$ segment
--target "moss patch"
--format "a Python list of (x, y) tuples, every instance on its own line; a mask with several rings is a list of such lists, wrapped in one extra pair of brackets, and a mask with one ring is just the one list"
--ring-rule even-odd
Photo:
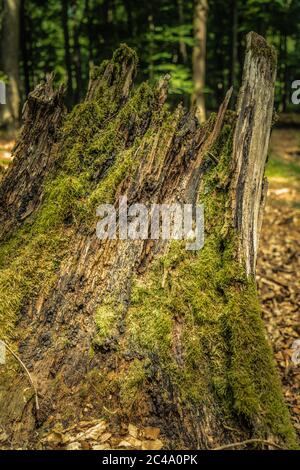
[[(178, 396), (178, 401), (193, 412), (207, 403), (213, 395), (229, 420), (242, 420), (252, 427), (254, 436), (266, 437), (272, 432), (291, 447), (295, 445), (295, 438), (283, 400), (270, 348), (266, 339), (253, 280), (247, 278), (235, 259), (236, 234), (230, 229), (228, 199), (228, 177), (232, 151), (233, 126), (231, 114), (216, 144), (211, 151), (218, 160), (218, 165), (207, 153), (203, 163), (209, 170), (205, 175), (200, 189), (201, 199), (205, 206), (206, 228), (206, 241), (203, 250), (193, 253), (185, 250), (185, 243), (173, 242), (164, 254), (155, 261), (147, 274), (136, 279), (132, 289), (131, 304), (126, 316), (126, 332), (122, 340), (122, 347), (133, 358), (120, 374), (104, 371), (99, 378), (99, 394), (104, 397), (108, 394), (118, 393), (124, 407), (129, 409), (142, 397), (145, 383), (155, 374), (165, 377)], [(122, 62), (124, 58), (135, 67), (137, 57), (124, 45), (114, 56), (113, 61), (93, 70), (94, 78), (98, 78), (104, 73), (93, 99), (77, 106), (67, 118), (64, 126), (54, 174), (50, 175), (46, 184), (44, 198), (39, 212), (0, 249), (0, 334), (5, 338), (13, 335), (15, 323), (22, 311), (35, 295), (55, 282), (59, 267), (68, 247), (67, 237), (72, 235), (78, 221), (90, 228), (95, 219), (95, 210), (99, 203), (112, 201), (119, 184), (126, 174), (133, 173), (153, 144), (159, 129), (166, 137), (155, 149), (158, 165), (169, 133), (174, 131), (173, 117), (164, 109), (156, 113), (159, 99), (154, 89), (145, 83), (133, 93), (123, 107), (115, 97), (120, 87), (124, 87)], [(119, 321), (124, 318), (122, 309), (112, 300), (103, 303), (95, 313), (96, 336), (93, 344), (101, 347), (118, 335)], [(91, 385), (95, 377), (91, 375), (86, 382)]]
[(139, 159), (133, 160), (137, 147), (130, 148), (131, 142), (123, 138), (122, 126), (127, 125), (129, 130), (140, 128), (141, 135), (145, 132), (151, 118), (151, 110), (157, 100), (155, 89), (145, 84), (138, 88), (122, 108), (120, 89), (127, 85), (124, 79), (125, 67), (132, 67), (134, 77), (137, 62), (136, 53), (123, 44), (115, 53), (111, 62), (105, 61), (101, 66), (92, 71), (93, 78), (98, 80), (96, 90), (92, 99), (79, 104), (67, 117), (61, 132), (61, 143), (57, 153), (55, 170), (49, 176), (45, 184), (43, 201), (38, 212), (28, 219), (25, 225), (14, 233), (8, 241), (0, 246), (0, 336), (6, 338), (12, 334), (17, 320), (22, 310), (40, 291), (49, 287), (56, 278), (59, 266), (67, 251), (68, 244), (67, 239), (71, 237), (76, 224), (85, 218), (87, 227), (93, 225), (96, 219), (96, 206), (106, 196), (112, 198), (119, 183), (126, 173)]
[[(25, 230), (18, 233), (11, 241), (1, 247), (0, 254), (0, 335), (2, 339), (7, 339), (13, 335), (15, 324), (19, 317), (23, 309), (29, 301), (43, 290), (50, 289), (55, 281), (62, 253), (66, 240), (61, 233), (53, 233), (42, 234), (32, 238), (24, 247)], [(30, 237), (30, 233), (26, 235)]]
[(295, 437), (283, 399), (277, 372), (275, 368), (271, 349), (265, 336), (254, 280), (248, 278), (235, 259), (236, 235), (229, 226), (227, 201), (229, 165), (232, 151), (232, 126), (226, 124), (213, 151), (219, 161), (218, 165), (212, 164), (202, 183), (206, 222), (206, 239), (204, 249), (194, 253), (185, 250), (185, 243), (173, 242), (166, 253), (153, 263), (151, 270), (144, 277), (136, 279), (132, 294), (131, 305), (126, 317), (128, 348), (139, 357), (150, 358), (168, 379), (179, 395), (178, 400), (188, 408), (194, 409), (208, 403), (212, 392), (230, 422), (238, 419), (247, 422), (253, 430), (253, 435), (266, 438), (271, 433), (282, 438), (288, 447), (295, 447)]

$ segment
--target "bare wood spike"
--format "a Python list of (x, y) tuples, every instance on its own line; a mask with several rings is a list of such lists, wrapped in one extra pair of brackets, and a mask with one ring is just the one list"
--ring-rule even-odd
[(239, 257), (245, 262), (248, 275), (254, 273), (259, 239), (259, 228), (261, 217), (263, 194), (263, 178), (268, 149), (273, 110), (277, 58), (275, 49), (267, 44), (264, 38), (251, 31), (247, 37), (247, 47), (242, 85), (239, 93), (237, 111), (238, 115), (233, 144), (233, 162), (234, 168), (232, 190), (232, 198), (234, 226), (240, 233)]

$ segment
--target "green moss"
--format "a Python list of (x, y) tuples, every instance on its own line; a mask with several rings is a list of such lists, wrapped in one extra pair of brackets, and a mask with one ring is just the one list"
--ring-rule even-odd
[[(61, 254), (65, 241), (64, 237), (60, 234), (51, 232), (31, 239), (24, 247), (22, 244), (22, 238), (19, 233), (12, 241), (1, 247), (0, 284), (0, 334), (1, 338), (8, 339), (13, 334), (15, 325), (23, 308), (29, 300), (38, 295), (44, 286), (44, 290), (50, 289), (55, 281)], [(16, 253), (13, 249), (19, 245)]]
[[(143, 136), (144, 141), (144, 145), (150, 137), (151, 131), (143, 135), (145, 125), (151, 118), (151, 112), (157, 99), (154, 89), (147, 84), (143, 84), (136, 90), (128, 101), (112, 120), (106, 118), (113, 112), (110, 111), (103, 116), (103, 109), (106, 109), (106, 103), (94, 101), (81, 104), (71, 113), (64, 128), (65, 140), (59, 156), (59, 169), (56, 178), (50, 181), (46, 188), (46, 202), (45, 207), (40, 216), (42, 223), (46, 222), (51, 225), (64, 222), (66, 220), (86, 220), (89, 225), (95, 218), (96, 207), (101, 203), (107, 203), (112, 202), (117, 188), (126, 175), (131, 173), (138, 165), (144, 153), (140, 140)], [(127, 143), (124, 137), (124, 126), (134, 127), (136, 136), (134, 141), (127, 149)], [(164, 112), (155, 119), (162, 119)]]
[(76, 218), (80, 216), (80, 206), (81, 198), (85, 195), (85, 191), (82, 179), (66, 175), (60, 175), (55, 181), (54, 185), (52, 181), (45, 189), (46, 193), (44, 203), (39, 213), (35, 222), (35, 230), (39, 232), (45, 233), (45, 231), (61, 226), (65, 223), (70, 225), (72, 222), (76, 222)]
[(227, 304), (224, 317), (225, 333), (229, 345), (230, 361), (228, 372), (228, 377), (233, 396), (233, 402), (235, 410), (251, 422), (259, 433), (264, 437), (269, 429), (275, 434), (283, 437), (287, 443), (293, 443), (294, 435), (291, 426), (287, 409), (283, 402), (280, 382), (275, 368), (272, 351), (267, 341), (263, 322), (261, 318), (261, 311), (254, 281), (249, 280), (242, 285), (238, 286), (235, 285), (226, 290)]
[(300, 177), (300, 165), (296, 162), (290, 161), (286, 161), (276, 155), (271, 155), (268, 161), (267, 166), (266, 173), (268, 177), (273, 178), (284, 178), (299, 181)]
[(134, 359), (127, 369), (121, 375), (118, 380), (119, 384), (119, 394), (122, 404), (126, 410), (129, 410), (136, 404), (141, 400), (144, 393), (145, 383), (149, 376), (149, 367), (150, 361), (144, 360)]
[(104, 345), (108, 341), (114, 338), (118, 333), (118, 324), (121, 318), (122, 314), (122, 306), (107, 302), (106, 303), (98, 307), (95, 316), (96, 334), (93, 340), (93, 344), (100, 347)]
[(253, 33), (252, 32), (253, 36), (250, 46), (252, 52), (254, 56), (258, 57), (259, 59), (264, 58), (271, 63), (272, 74), (275, 70), (277, 65), (277, 52), (275, 47), (271, 45), (267, 44), (267, 42), (262, 37), (255, 33)]
[(210, 169), (204, 178), (201, 194), (205, 209), (206, 239), (204, 249), (194, 253), (185, 250), (185, 242), (172, 242), (167, 252), (154, 262), (147, 275), (136, 279), (132, 292), (131, 305), (126, 317), (128, 349), (139, 357), (150, 358), (169, 380), (178, 395), (178, 401), (193, 409), (209, 404), (212, 393), (230, 423), (236, 420), (246, 420), (253, 430), (253, 435), (266, 438), (270, 433), (281, 437), (288, 447), (295, 446), (295, 437), (283, 399), (277, 372), (274, 365), (273, 356), (266, 337), (253, 279), (248, 278), (235, 258), (236, 235), (230, 227), (227, 203), (228, 178), (232, 149), (233, 126), (228, 124), (224, 128), (213, 151), (219, 163), (210, 162)]
[(94, 225), (96, 218), (96, 205), (107, 197), (112, 200), (118, 185), (125, 175), (138, 161), (136, 153), (138, 142), (130, 149), (131, 143), (127, 143), (123, 137), (122, 126), (134, 127), (143, 135), (145, 125), (151, 118), (151, 111), (158, 99), (153, 88), (145, 84), (139, 87), (121, 108), (120, 103), (124, 98), (119, 88), (124, 86), (124, 65), (131, 68), (134, 77), (137, 61), (136, 54), (124, 44), (114, 55), (112, 61), (104, 63), (92, 71), (93, 80), (98, 80), (97, 89), (92, 99), (77, 105), (67, 117), (61, 132), (61, 142), (57, 152), (55, 166), (45, 184), (43, 201), (38, 212), (31, 217), (22, 228), (16, 231), (7, 242), (0, 247), (0, 307), (1, 335), (5, 337), (13, 332), (14, 326), (23, 308), (40, 290), (49, 286), (57, 274), (60, 263), (66, 252), (67, 246), (66, 239), (79, 221), (85, 220), (88, 226)]

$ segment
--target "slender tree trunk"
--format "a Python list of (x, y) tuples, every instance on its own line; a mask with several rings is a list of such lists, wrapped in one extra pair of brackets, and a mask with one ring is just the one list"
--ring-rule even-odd
[(133, 6), (131, 0), (124, 0), (124, 3), (127, 15), (127, 24), (128, 36), (129, 38), (133, 38), (134, 34), (133, 27), (133, 13), (132, 15), (133, 10)]
[(28, 24), (27, 35), (27, 44), (28, 62), (34, 66), (29, 67), (29, 81), (31, 89), (32, 89), (36, 86), (35, 75), (35, 66), (34, 68), (35, 60), (35, 47), (33, 42), (32, 33), (33, 29), (33, 24), (32, 20), (28, 14), (27, 20)]
[(83, 89), (82, 70), (82, 66), (81, 49), (79, 40), (81, 31), (81, 24), (78, 24), (74, 26), (74, 67), (75, 71), (76, 83), (75, 102), (78, 103), (82, 97)]
[[(185, 42), (184, 42), (181, 37), (179, 40), (179, 49), (182, 60), (183, 63), (186, 64), (188, 60), (187, 48)], [(179, 24), (182, 25), (184, 24), (184, 19), (185, 21), (184, 15), (184, 11), (183, 4), (184, 6), (183, 0), (178, 0), (178, 12)]]
[(114, 10), (115, 6), (113, 0), (104, 0), (102, 4), (103, 5), (99, 5), (99, 12), (101, 16), (102, 20), (101, 25), (102, 23), (102, 34), (104, 41), (103, 47), (107, 54), (111, 54), (112, 45), (115, 44), (117, 39), (116, 34), (116, 29), (113, 20), (114, 14)]
[(92, 63), (94, 58), (93, 47), (93, 16), (91, 13), (91, 9), (90, 0), (86, 0), (85, 7), (86, 15), (88, 23), (88, 28), (87, 32), (88, 40), (88, 47), (89, 63)]
[(0, 106), (0, 126), (11, 127), (17, 127), (19, 123), (20, 101), (20, 94), (19, 87), (20, 83), (19, 70), (20, 34), (20, 0), (4, 0), (4, 11), (2, 28), (1, 47), (1, 65), (2, 71), (8, 76), (7, 95), (6, 100), (8, 104)]
[(232, 27), (231, 50), (231, 65), (230, 84), (233, 88), (233, 96), (236, 95), (236, 91), (235, 87), (237, 80), (237, 72), (238, 58), (237, 60), (238, 52), (238, 11), (237, 4), (238, 0), (232, 0), (231, 11), (232, 9)]
[[(220, 103), (224, 97), (224, 93), (226, 92), (226, 84), (224, 78), (224, 71), (226, 68), (224, 61), (225, 57), (223, 52), (222, 41), (224, 38), (222, 23), (221, 22), (216, 25), (216, 31), (214, 37), (214, 45), (213, 43), (216, 64), (218, 64), (216, 69), (217, 71), (217, 80), (218, 80), (216, 88), (214, 91), (215, 95), (215, 102)], [(213, 15), (216, 14), (216, 6), (214, 6), (214, 10), (212, 13)]]
[(197, 0), (196, 3), (194, 17), (194, 31), (195, 43), (193, 51), (193, 70), (194, 90), (193, 103), (196, 108), (196, 114), (200, 122), (204, 122), (206, 118), (205, 99), (204, 93), (206, 69), (206, 44), (208, 5), (207, 0)]
[(66, 99), (68, 107), (72, 105), (73, 99), (73, 79), (72, 62), (70, 46), (69, 18), (68, 12), (69, 4), (69, 0), (62, 0), (62, 23), (64, 39), (65, 56), (65, 60), (67, 75), (67, 94)]
[(155, 28), (153, 15), (151, 12), (148, 17), (148, 25), (150, 34), (149, 47), (149, 75), (150, 79), (153, 79), (154, 75), (154, 63), (153, 59), (154, 51), (154, 36), (153, 38)]
[(27, 97), (30, 91), (30, 76), (28, 62), (28, 57), (27, 42), (28, 44), (27, 35), (27, 21), (25, 4), (25, 0), (21, 0), (21, 42), (22, 58), (23, 66), (24, 82), (24, 86), (25, 96)]

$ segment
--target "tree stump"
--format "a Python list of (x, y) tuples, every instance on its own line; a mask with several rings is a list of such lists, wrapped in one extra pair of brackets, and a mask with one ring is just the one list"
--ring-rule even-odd
[[(257, 439), (255, 446), (263, 446), (264, 439), (286, 448), (295, 447), (295, 437), (281, 391), (280, 383), (264, 328), (253, 275), (265, 193), (263, 178), (272, 117), (276, 59), (273, 49), (257, 34), (249, 33), (244, 75), (236, 113), (227, 110), (231, 90), (217, 113), (202, 125), (180, 106), (172, 113), (165, 104), (169, 77), (165, 77), (155, 88), (145, 83), (133, 90), (137, 58), (127, 46), (121, 46), (110, 60), (93, 69), (86, 99), (64, 118), (58, 91), (43, 121), (43, 132), (29, 136), (25, 126), (16, 150), (19, 154), (1, 187), (1, 198), (10, 215), (0, 214), (5, 226), (0, 247), (0, 337), (12, 343), (29, 370), (38, 389), (40, 409), (35, 411), (33, 396), (23, 396), (27, 381), (15, 363), (1, 370), (0, 389), (1, 404), (0, 423), (8, 434), (12, 447), (51, 448), (54, 444), (48, 436), (52, 429), (63, 431), (82, 421), (102, 418), (107, 421), (116, 443), (125, 424), (132, 423), (142, 430), (150, 426), (160, 428), (163, 447), (209, 449), (243, 440)], [(188, 204), (203, 203), (205, 213), (205, 245), (200, 251), (187, 251), (183, 240), (99, 240), (96, 235), (96, 208), (103, 203), (117, 204), (120, 195), (127, 196), (128, 203), (167, 204), (178, 202)], [(36, 169), (25, 180), (23, 175), (31, 165)], [(31, 153), (33, 139), (44, 140)], [(36, 105), (44, 110), (44, 100)]]

